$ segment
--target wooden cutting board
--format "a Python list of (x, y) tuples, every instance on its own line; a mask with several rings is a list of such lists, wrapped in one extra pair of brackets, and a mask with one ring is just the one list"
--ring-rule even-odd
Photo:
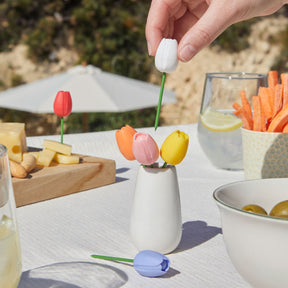
[(80, 155), (81, 159), (80, 164), (66, 164), (68, 165), (54, 163), (49, 167), (40, 167), (34, 171), (25, 179), (12, 178), (16, 205), (18, 207), (54, 198), (63, 196), (82, 191), (110, 184), (115, 183), (116, 169), (115, 160), (99, 158), (90, 156), (84, 156)]

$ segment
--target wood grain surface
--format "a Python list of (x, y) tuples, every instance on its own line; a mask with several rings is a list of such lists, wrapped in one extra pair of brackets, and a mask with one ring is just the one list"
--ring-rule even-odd
[(39, 167), (34, 171), (25, 179), (12, 178), (16, 205), (18, 207), (71, 194), (90, 189), (114, 183), (116, 174), (116, 166), (114, 160), (100, 158), (89, 156), (84, 156), (80, 155), (81, 159), (80, 164), (66, 164), (68, 165), (54, 163), (49, 167)]

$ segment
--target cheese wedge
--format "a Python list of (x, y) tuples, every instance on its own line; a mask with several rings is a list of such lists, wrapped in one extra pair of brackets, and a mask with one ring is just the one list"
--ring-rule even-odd
[(25, 124), (23, 123), (15, 123), (10, 122), (6, 123), (0, 123), (0, 144), (3, 144), (7, 149), (9, 159), (15, 161), (19, 163), (22, 161), (22, 153), (23, 153), (28, 150), (27, 149), (26, 139), (25, 128)]
[(56, 152), (49, 149), (43, 149), (43, 150), (39, 152), (38, 158), (37, 160), (37, 164), (40, 165), (47, 167), (50, 166), (50, 165), (52, 161), (55, 156)]
[(54, 158), (55, 161), (60, 164), (78, 164), (80, 161), (80, 157), (76, 155), (65, 155), (57, 153), (56, 154)]
[(59, 142), (51, 140), (47, 140), (46, 138), (43, 143), (43, 147), (57, 152), (66, 155), (71, 155), (72, 147), (71, 145), (67, 144), (63, 144)]

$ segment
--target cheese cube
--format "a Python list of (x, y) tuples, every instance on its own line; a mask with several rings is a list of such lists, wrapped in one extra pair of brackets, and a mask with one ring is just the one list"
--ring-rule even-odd
[(25, 128), (25, 124), (23, 123), (16, 123), (8, 122), (6, 123), (0, 123), (0, 144), (3, 144), (7, 149), (9, 159), (15, 161), (19, 163), (22, 161), (22, 153), (24, 153), (27, 149), (26, 139)]
[(55, 161), (60, 164), (78, 164), (80, 160), (80, 157), (76, 155), (65, 155), (57, 153), (56, 154), (54, 158)]
[(52, 161), (55, 156), (56, 152), (49, 149), (42, 149), (44, 150), (40, 151), (38, 156), (37, 163), (38, 165), (42, 165), (46, 167), (50, 166), (50, 165)]
[(72, 147), (72, 146), (67, 144), (63, 144), (59, 142), (51, 140), (47, 140), (46, 138), (43, 143), (43, 147), (57, 152), (66, 155), (71, 155)]

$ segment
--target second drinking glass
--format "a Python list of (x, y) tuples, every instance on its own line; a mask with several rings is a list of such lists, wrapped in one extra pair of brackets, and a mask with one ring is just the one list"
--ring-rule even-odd
[(240, 127), (242, 126), (241, 120), (233, 114), (233, 110), (232, 106), (235, 101), (241, 104), (240, 91), (244, 91), (249, 99), (258, 94), (258, 90), (260, 86), (267, 87), (267, 74), (237, 72), (231, 73), (218, 73), (207, 73), (206, 76), (198, 124), (198, 137), (201, 147), (208, 158), (215, 167), (230, 170), (238, 170), (243, 168), (242, 161), (242, 144)]

